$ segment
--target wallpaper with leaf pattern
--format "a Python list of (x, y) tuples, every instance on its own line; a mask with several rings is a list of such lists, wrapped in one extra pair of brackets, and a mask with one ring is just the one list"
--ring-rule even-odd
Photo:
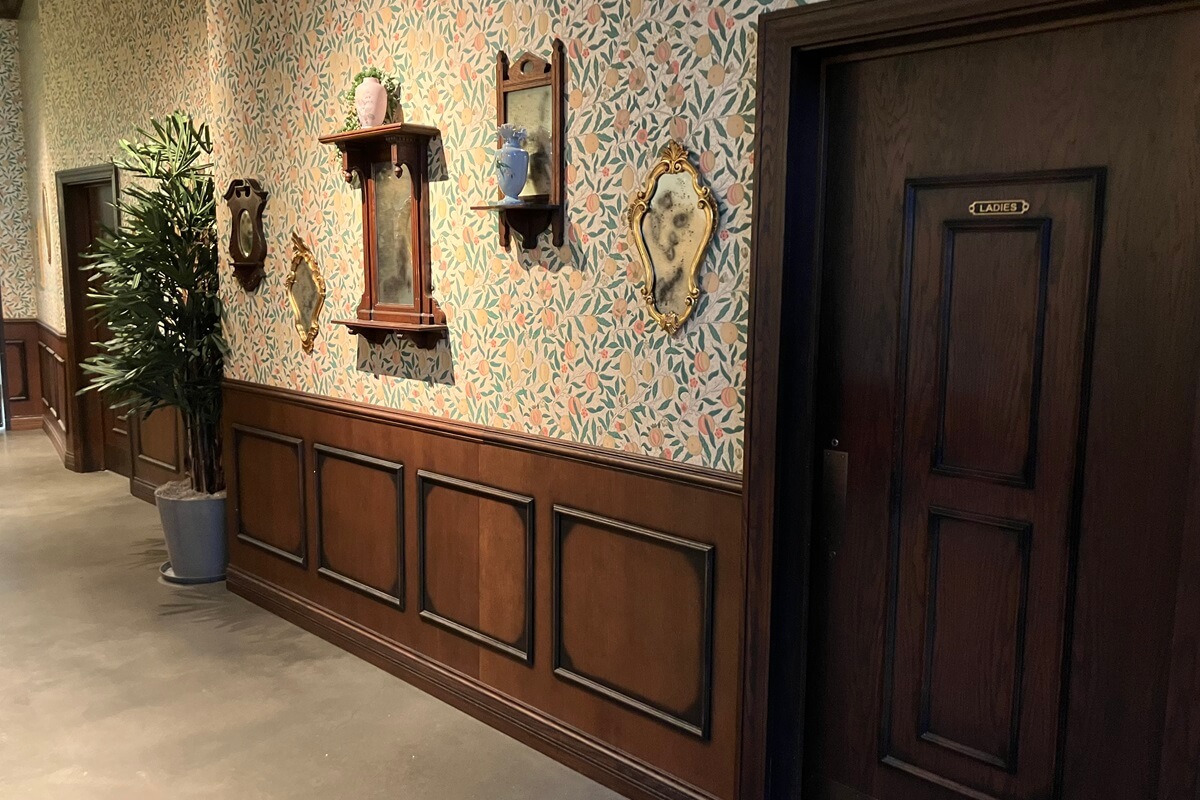
[[(233, 377), (734, 471), (742, 469), (748, 296), (756, 22), (759, 13), (790, 3), (766, 0), (708, 2), (620, 0), (579, 1), (369, 0), (298, 0), (288, 3), (209, 0), (210, 55), (214, 80), (212, 97), (221, 185), (238, 176), (258, 177), (267, 189), (268, 277), (256, 294), (244, 294), (232, 280), (223, 281)], [(447, 178), (431, 186), (434, 295), (449, 317), (450, 337), (434, 351), (422, 351), (402, 339), (371, 347), (329, 320), (352, 316), (363, 289), (358, 195), (342, 179), (335, 149), (317, 144), (318, 135), (335, 130), (343, 113), (335, 97), (355, 71), (370, 63), (402, 74), (406, 119), (440, 127)], [(567, 180), (569, 243), (559, 251), (546, 243), (532, 254), (500, 248), (495, 219), (469, 210), (471, 204), (494, 197), (495, 52), (548, 54), (556, 35), (568, 50)], [(630, 194), (670, 136), (689, 147), (719, 201), (720, 227), (700, 278), (704, 290), (695, 317), (673, 338), (653, 324), (638, 298), (642, 274), (623, 222)], [(329, 294), (314, 354), (302, 352), (283, 293), (293, 228), (311, 244), (327, 276)]]
[[(222, 287), (231, 352), (230, 377), (738, 472), (742, 470), (757, 16), (798, 0), (524, 0), (488, 3), (477, 0), (206, 0), (26, 0), (39, 8), (41, 41), (31, 56), (37, 76), (40, 148), (30, 148), (33, 174), (53, 187), (53, 171), (107, 159), (138, 122), (178, 106), (208, 117), (214, 127), (219, 188), (235, 177), (256, 177), (270, 193), (265, 219), (269, 245), (266, 280), (255, 294), (242, 293), (226, 266)], [(337, 128), (344, 114), (336, 97), (359, 67), (372, 64), (402, 74), (406, 119), (440, 127), (444, 179), (431, 186), (434, 293), (449, 319), (450, 335), (437, 349), (423, 352), (404, 339), (371, 347), (329, 321), (352, 316), (363, 289), (357, 191), (343, 182), (335, 149), (318, 144), (317, 137)], [(495, 52), (549, 54), (552, 38), (563, 38), (568, 50), (567, 180), (569, 243), (528, 252), (500, 248), (495, 219), (468, 208), (493, 197)], [(674, 338), (655, 327), (639, 301), (641, 274), (623, 222), (629, 198), (661, 146), (672, 136), (687, 145), (719, 201), (720, 226), (700, 277), (704, 292), (695, 315)], [(327, 277), (329, 293), (314, 354), (302, 352), (283, 291), (293, 229), (311, 245)], [(61, 289), (50, 277), (42, 316), (61, 326)], [(220, 208), (223, 249), (230, 221)], [(54, 242), (52, 277), (61, 258)]]
[(210, 82), (208, 78), (206, 8), (204, 0), (25, 0), (20, 23), (22, 86), (26, 105), (25, 128), (29, 166), (29, 204), (35, 232), (44, 224), (51, 258), (37, 269), (38, 317), (61, 332), (65, 326), (55, 176), (56, 171), (108, 162), (119, 155), (118, 140), (129, 137), (152, 117), (180, 107), (207, 115)]
[(26, 166), (18, 51), (18, 29), (16, 20), (0, 20), (0, 298), (3, 302), (3, 316), (10, 319), (36, 317), (34, 259), (31, 244), (26, 187)]

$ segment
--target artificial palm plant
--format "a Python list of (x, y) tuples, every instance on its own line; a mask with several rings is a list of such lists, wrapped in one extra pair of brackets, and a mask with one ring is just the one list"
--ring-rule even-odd
[(100, 351), (82, 365), (90, 375), (89, 390), (100, 390), (113, 405), (145, 416), (159, 408), (177, 407), (185, 427), (191, 485), (196, 492), (211, 494), (224, 489), (220, 430), (222, 365), (227, 348), (221, 332), (221, 305), (218, 294), (218, 255), (211, 137), (208, 126), (178, 112), (151, 122), (151, 130), (137, 130), (139, 142), (120, 141), (123, 156), (116, 166), (135, 177), (116, 204), (120, 222), (116, 230), (106, 231), (90, 253), (92, 307), (110, 333), (109, 341), (97, 343)]

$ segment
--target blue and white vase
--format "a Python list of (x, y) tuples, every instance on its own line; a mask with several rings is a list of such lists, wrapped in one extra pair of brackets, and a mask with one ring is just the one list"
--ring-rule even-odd
[(527, 135), (526, 130), (509, 124), (499, 126), (498, 133), (502, 141), (502, 146), (497, 152), (495, 165), (498, 183), (504, 196), (500, 202), (504, 204), (517, 204), (522, 202), (519, 196), (527, 181), (529, 164), (529, 153), (523, 148)]

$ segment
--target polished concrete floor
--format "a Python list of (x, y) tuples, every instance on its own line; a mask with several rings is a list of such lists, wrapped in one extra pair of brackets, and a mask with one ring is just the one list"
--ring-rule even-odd
[(0, 434), (0, 799), (67, 800), (166, 798), (324, 800), (387, 798), (410, 800), (618, 800), (614, 794), (397, 679), (231, 594), (221, 585), (181, 588), (159, 582), (156, 570), (165, 557), (155, 508), (129, 496), (125, 479), (106, 473), (79, 475), (64, 470), (45, 436), (34, 433)]

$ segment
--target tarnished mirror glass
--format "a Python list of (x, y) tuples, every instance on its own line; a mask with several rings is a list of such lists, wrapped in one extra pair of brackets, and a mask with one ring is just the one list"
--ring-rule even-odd
[(525, 146), (530, 155), (529, 176), (520, 196), (541, 195), (550, 196), (552, 187), (553, 127), (553, 91), (550, 85), (512, 91), (506, 94), (506, 122), (526, 129), (528, 136)]
[(664, 329), (673, 334), (691, 314), (699, 295), (698, 272), (715, 227), (715, 205), (709, 188), (701, 185), (699, 173), (689, 161), (687, 151), (677, 143), (671, 141), (661, 152), (659, 157), (634, 199), (629, 211), (630, 228), (643, 264), (645, 280), (641, 293), (652, 315)]
[(239, 213), (237, 224), (238, 246), (241, 253), (244, 257), (248, 257), (253, 252), (255, 235), (253, 219), (247, 210), (243, 210)]
[(375, 187), (376, 289), (376, 304), (412, 306), (414, 302), (414, 281), (413, 181), (407, 165), (401, 165), (399, 178), (391, 161), (374, 163), (372, 167)]

